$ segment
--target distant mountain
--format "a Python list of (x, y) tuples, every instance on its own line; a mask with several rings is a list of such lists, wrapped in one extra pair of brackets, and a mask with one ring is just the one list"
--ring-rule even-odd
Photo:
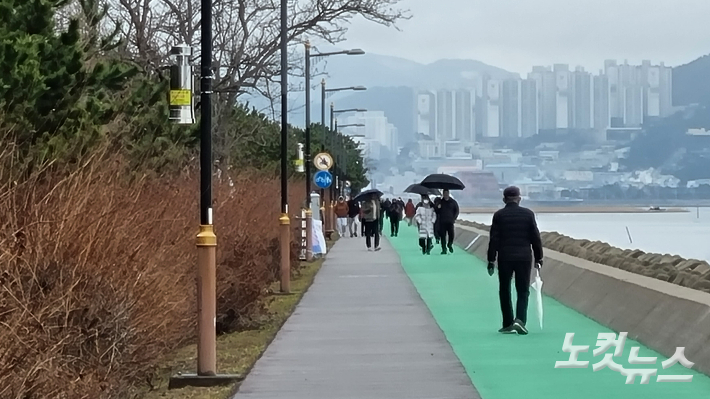
[[(327, 87), (333, 88), (357, 86), (365, 86), (369, 90), (362, 92), (335, 92), (327, 97), (327, 107), (333, 101), (337, 108), (361, 108), (384, 111), (390, 122), (395, 125), (400, 133), (400, 144), (404, 144), (414, 132), (415, 104), (415, 93), (417, 89), (428, 89), (474, 87), (477, 76), (486, 74), (496, 79), (512, 78), (518, 75), (476, 60), (443, 59), (430, 64), (423, 64), (397, 57), (374, 54), (355, 56), (338, 55), (320, 59), (314, 59), (312, 65), (314, 73), (311, 84), (314, 88), (312, 92), (311, 115), (313, 121), (320, 121), (321, 96), (319, 82), (325, 78)], [(291, 93), (289, 119), (295, 125), (303, 126), (305, 122), (304, 111), (305, 97), (302, 93)], [(258, 109), (268, 109), (268, 103), (264, 98), (242, 96), (239, 101), (248, 102)], [(328, 52), (341, 50), (333, 47), (320, 47), (319, 52)], [(291, 77), (288, 84), (297, 85), (304, 82)]]
[[(518, 75), (476, 60), (443, 59), (430, 64), (423, 64), (397, 57), (374, 54), (367, 54), (359, 56), (333, 56), (314, 64), (316, 71), (326, 73), (326, 87), (345, 87), (361, 85), (367, 87), (368, 91), (358, 92), (341, 92), (328, 97), (328, 103), (334, 102), (337, 108), (363, 108), (374, 111), (383, 111), (390, 122), (398, 128), (400, 146), (414, 138), (416, 129), (414, 123), (416, 113), (415, 94), (418, 89), (471, 88), (476, 86), (477, 77), (487, 75), (495, 79), (505, 79), (517, 77)], [(320, 106), (320, 93), (316, 92), (312, 97), (314, 101), (312, 109), (318, 110)], [(326, 52), (338, 50), (329, 48), (320, 50)]]
[(695, 60), (687, 64), (673, 68), (673, 83), (672, 94), (674, 106), (686, 106), (692, 104), (710, 105), (710, 55), (706, 55)]
[(421, 64), (413, 61), (391, 56), (372, 54), (367, 54), (360, 56), (336, 56), (327, 58), (314, 66), (319, 70), (324, 71), (328, 74), (327, 85), (332, 87), (341, 86), (364, 85), (370, 87), (407, 87), (427, 89), (452, 88), (473, 87), (475, 83), (475, 78), (487, 74), (496, 79), (507, 79), (518, 75), (496, 67), (474, 60), (443, 59), (430, 64)]

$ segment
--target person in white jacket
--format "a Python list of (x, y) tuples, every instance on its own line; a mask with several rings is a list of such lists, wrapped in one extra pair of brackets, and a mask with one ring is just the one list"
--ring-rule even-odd
[(424, 196), (421, 205), (421, 206), (417, 208), (415, 218), (419, 231), (419, 244), (422, 249), (422, 254), (429, 255), (433, 246), (432, 239), (434, 236), (434, 226), (436, 219), (436, 214), (428, 197)]

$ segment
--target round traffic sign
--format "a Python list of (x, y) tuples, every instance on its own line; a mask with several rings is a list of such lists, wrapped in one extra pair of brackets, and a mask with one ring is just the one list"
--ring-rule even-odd
[(323, 189), (330, 187), (333, 181), (333, 178), (330, 172), (322, 170), (315, 173), (314, 178), (314, 182), (317, 187)]
[(331, 155), (327, 153), (318, 153), (314, 158), (314, 164), (316, 168), (322, 171), (326, 171), (331, 169), (333, 165), (333, 159)]

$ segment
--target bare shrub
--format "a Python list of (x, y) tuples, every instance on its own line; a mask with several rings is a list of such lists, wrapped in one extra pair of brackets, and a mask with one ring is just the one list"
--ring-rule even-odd
[[(178, 177), (126, 179), (125, 165), (119, 160), (96, 157), (70, 173), (40, 173), (22, 183), (4, 182), (0, 192), (0, 398), (123, 398), (130, 386), (144, 378), (161, 357), (195, 338), (196, 309), (195, 302), (196, 253), (194, 244), (198, 221), (198, 174), (188, 170)], [(245, 172), (232, 177), (234, 185), (230, 186), (224, 178), (215, 180), (215, 227), (218, 238), (218, 314), (221, 330), (231, 330), (252, 325), (264, 312), (262, 304), (267, 288), (275, 279), (279, 261), (278, 247), (279, 185), (276, 178)], [(298, 203), (304, 192), (294, 188), (291, 203)], [(11, 154), (5, 154), (0, 165), (9, 165)]]

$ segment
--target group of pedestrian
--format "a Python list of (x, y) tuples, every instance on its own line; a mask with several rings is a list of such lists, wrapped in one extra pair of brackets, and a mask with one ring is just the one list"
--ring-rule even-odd
[[(503, 201), (505, 206), (493, 215), (489, 236), (489, 245), (487, 253), (488, 273), (492, 276), (495, 272), (497, 262), (500, 305), (504, 323), (499, 333), (528, 335), (526, 324), (532, 265), (539, 270), (543, 262), (543, 252), (540, 234), (533, 211), (520, 206), (521, 199), (520, 190), (512, 185), (503, 191)], [(362, 230), (361, 234), (366, 238), (366, 245), (369, 251), (380, 251), (380, 242), (385, 216), (391, 221), (391, 237), (398, 237), (400, 220), (405, 219), (408, 226), (415, 224), (418, 230), (418, 241), (423, 255), (430, 255), (435, 242), (441, 245), (443, 256), (454, 252), (455, 223), (459, 215), (459, 205), (450, 195), (449, 190), (444, 190), (441, 197), (437, 197), (433, 200), (427, 195), (422, 195), (419, 203), (415, 206), (411, 199), (405, 203), (401, 198), (382, 201), (375, 194), (365, 199), (361, 205), (351, 199), (347, 204), (341, 196), (335, 209), (343, 237), (345, 233), (344, 225), (349, 227), (351, 237), (357, 237), (357, 220), (361, 220)], [(511, 283), (514, 277), (517, 301), (514, 313), (511, 297)]]
[(422, 249), (423, 254), (429, 255), (433, 246), (432, 239), (442, 246), (442, 255), (454, 252), (453, 245), (455, 234), (454, 224), (459, 215), (459, 206), (456, 200), (451, 197), (449, 190), (443, 190), (443, 197), (438, 197), (432, 202), (428, 195), (422, 195), (422, 201), (414, 207), (414, 222), (416, 222), (419, 232), (419, 244)]

